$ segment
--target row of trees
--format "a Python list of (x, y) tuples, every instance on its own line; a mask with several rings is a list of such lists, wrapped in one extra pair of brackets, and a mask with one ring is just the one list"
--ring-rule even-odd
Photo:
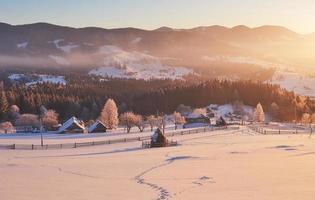
[[(166, 124), (166, 121), (165, 116), (159, 116), (157, 117), (153, 115), (151, 115), (147, 117), (143, 117), (142, 115), (136, 114), (130, 111), (122, 113), (119, 117), (118, 113), (118, 109), (116, 104), (114, 100), (112, 99), (108, 99), (104, 106), (104, 107), (99, 118), (99, 120), (103, 122), (108, 129), (116, 129), (119, 123), (127, 128), (126, 129), (126, 130), (128, 134), (133, 126), (138, 128), (140, 132), (143, 132), (146, 127), (150, 126), (151, 131), (152, 131), (154, 127), (158, 127), (162, 129), (164, 129)], [(175, 129), (177, 129), (177, 126), (185, 123), (185, 119), (180, 113), (175, 111), (171, 120), (172, 120), (175, 125)]]

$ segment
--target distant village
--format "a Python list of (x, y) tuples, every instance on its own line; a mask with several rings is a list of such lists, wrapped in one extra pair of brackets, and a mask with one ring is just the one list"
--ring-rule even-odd
[(58, 120), (58, 114), (53, 110), (40, 106), (40, 115), (28, 114), (20, 114), (19, 108), (15, 105), (10, 106), (8, 113), (8, 121), (0, 123), (0, 133), (4, 134), (19, 133), (39, 133), (46, 132), (62, 134), (72, 134), (103, 133), (121, 127), (125, 132), (129, 133), (132, 128), (137, 128), (139, 132), (143, 132), (146, 128), (152, 131), (156, 128), (164, 130), (166, 125), (167, 126), (173, 125), (174, 129), (181, 128), (187, 129), (188, 128), (206, 127), (213, 126), (226, 126), (230, 124), (244, 124), (244, 122), (264, 122), (266, 118), (262, 107), (260, 103), (258, 104), (256, 109), (244, 109), (245, 106), (240, 102), (236, 102), (228, 106), (222, 107), (213, 104), (205, 108), (201, 108), (193, 109), (189, 106), (181, 104), (173, 114), (169, 115), (163, 114), (146, 116), (146, 117), (130, 112), (126, 112), (119, 115), (117, 106), (113, 99), (108, 99), (98, 119), (94, 121), (92, 120), (85, 122), (74, 116), (60, 124)]

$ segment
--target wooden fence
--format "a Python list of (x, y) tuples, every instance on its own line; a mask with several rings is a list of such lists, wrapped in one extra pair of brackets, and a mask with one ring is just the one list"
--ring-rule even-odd
[(253, 126), (248, 126), (250, 129), (258, 133), (266, 135), (286, 134), (311, 134), (315, 131), (311, 128), (307, 129), (298, 129), (300, 128), (294, 129), (280, 129), (282, 128), (276, 129), (266, 129), (265, 127)]
[[(72, 143), (54, 144), (46, 144), (42, 145), (28, 144), (18, 144), (0, 145), (0, 149), (24, 150), (29, 150), (62, 149), (67, 149), (85, 147), (91, 146), (106, 145), (121, 143), (150, 140), (152, 136), (140, 136), (136, 137), (130, 137), (126, 138), (110, 139), (101, 141), (79, 142)], [(227, 127), (206, 127), (202, 128), (199, 128), (195, 129), (185, 130), (174, 132), (165, 133), (166, 137), (171, 137), (181, 135), (195, 134), (204, 132), (208, 132), (227, 129)]]

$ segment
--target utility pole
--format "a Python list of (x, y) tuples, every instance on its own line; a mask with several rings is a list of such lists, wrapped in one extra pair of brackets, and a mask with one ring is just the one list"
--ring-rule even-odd
[(43, 132), (42, 123), (42, 119), (40, 116), (40, 128), (41, 140), (41, 144), (42, 148), (44, 144), (43, 141)]

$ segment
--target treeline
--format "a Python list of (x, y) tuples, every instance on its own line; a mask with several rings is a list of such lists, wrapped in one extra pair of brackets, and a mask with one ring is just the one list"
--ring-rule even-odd
[(202, 107), (212, 104), (225, 104), (240, 101), (247, 105), (256, 106), (259, 101), (267, 112), (270, 109), (272, 104), (278, 106), (277, 119), (285, 121), (289, 121), (294, 119), (295, 115), (300, 118), (303, 113), (313, 113), (315, 110), (315, 106), (314, 102), (307, 98), (297, 96), (293, 93), (279, 88), (279, 86), (250, 81), (225, 81), (213, 80), (205, 82), (198, 82), (163, 80), (153, 80), (149, 81), (137, 80), (103, 80), (98, 77), (91, 77), (83, 76), (77, 75), (67, 77), (67, 85), (60, 85), (45, 83), (30, 87), (19, 85), (5, 85), (0, 88), (2, 96), (0, 103), (0, 112), (5, 113), (5, 109), (1, 109), (1, 101), (7, 101), (7, 105), (17, 105), (20, 109), (20, 113), (32, 113), (37, 114), (41, 105), (54, 110), (59, 114), (60, 120), (64, 120), (72, 116), (76, 116), (86, 121), (97, 118), (106, 100), (110, 98), (114, 99), (118, 106), (119, 113), (130, 111), (147, 116), (152, 114), (163, 113), (172, 113), (176, 109), (178, 105), (183, 104), (193, 107)]

